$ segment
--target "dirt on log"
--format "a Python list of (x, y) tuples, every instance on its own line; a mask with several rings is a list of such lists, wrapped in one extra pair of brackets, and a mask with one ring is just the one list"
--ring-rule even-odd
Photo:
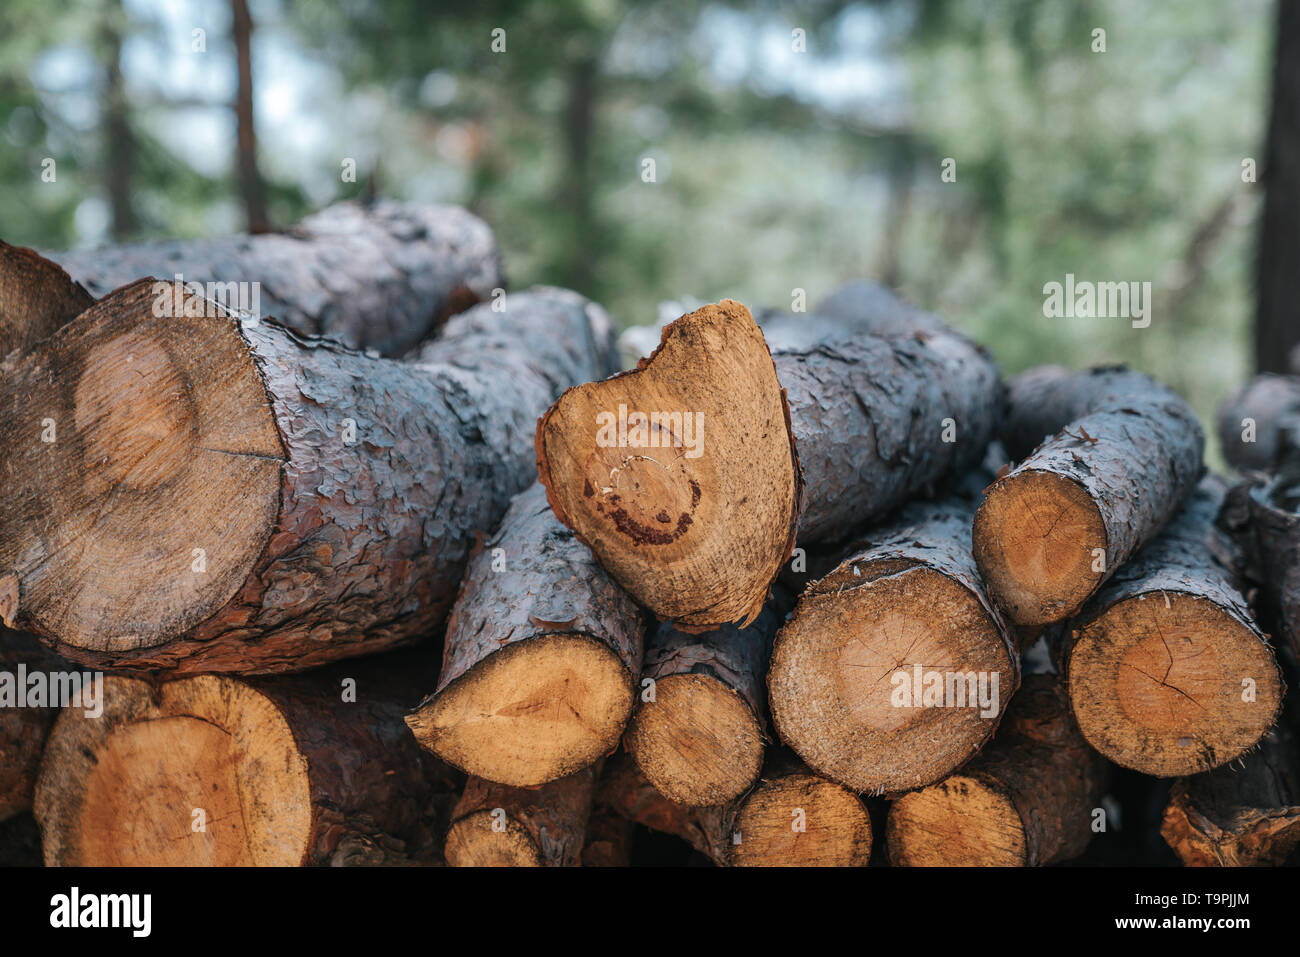
[(156, 684), (133, 678), (106, 676), (102, 717), (86, 717), (80, 709), (64, 709), (50, 734), (36, 787), (35, 814), (42, 830), (46, 865), (101, 866), (207, 865), (248, 866), (341, 863), (339, 852), (360, 842), (387, 851), (372, 861), (390, 863), (392, 858), (436, 860), (439, 838), (462, 776), (420, 749), (402, 722), (403, 711), (419, 685), (420, 660), (413, 651), (362, 662), (348, 662), (304, 676), (257, 679), (204, 675)]
[(202, 284), (205, 293), (227, 301), (244, 294), (239, 307), (276, 320), (299, 334), (326, 336), (355, 349), (372, 349), (388, 357), (402, 356), (433, 335), (445, 319), (487, 299), (506, 285), (493, 233), (485, 223), (460, 207), (407, 205), (384, 201), (368, 206), (345, 201), (308, 217), (290, 231), (214, 239), (175, 240), (48, 254), (98, 298), (145, 276)]
[(969, 760), (992, 735), (1019, 683), (1018, 650), (1004, 620), (982, 587), (969, 547), (974, 499), (958, 495), (940, 501), (907, 505), (892, 522), (871, 531), (829, 575), (809, 585), (776, 640), (768, 682), (773, 721), (779, 736), (815, 770), (859, 792), (891, 794), (935, 783)]
[(1160, 777), (1194, 774), (1224, 765), (1255, 745), (1278, 718), (1285, 686), (1271, 647), (1256, 624), (1233, 573), (1216, 560), (1231, 544), (1213, 525), (1227, 491), (1221, 479), (1208, 475), (1181, 511), (1157, 537), (1117, 571), (1071, 623), (1066, 669), (1073, 710), (1082, 732), (1092, 746), (1114, 763)]
[(635, 680), (641, 669), (645, 624), (643, 613), (599, 566), (588, 548), (552, 515), (542, 486), (535, 484), (515, 499), (496, 532), (470, 563), (447, 626), (441, 672), (436, 689), (406, 720), (417, 740), (445, 760), (475, 776), (506, 785), (533, 787), (569, 775), (614, 750), (633, 707)]
[(586, 830), (592, 806), (598, 768), (593, 766), (536, 788), (514, 788), (471, 777), (452, 814), (452, 822), (444, 845), (447, 864), (454, 867), (509, 866), (528, 867), (544, 866), (563, 867), (580, 866), (586, 841)]
[(891, 804), (886, 830), (890, 861), (894, 866), (1039, 866), (1069, 860), (1082, 854), (1091, 839), (1093, 823), (1105, 787), (1106, 762), (1089, 747), (1074, 723), (1067, 697), (1056, 676), (1037, 674), (1026, 676), (992, 745), (956, 774), (926, 788), (903, 795)]
[(39, 634), (67, 658), (105, 668), (244, 673), (292, 671), (414, 642), (440, 624), (451, 604), (473, 541), (497, 525), (512, 497), (533, 482), (531, 439), (536, 418), (565, 386), (606, 374), (613, 361), (612, 329), (603, 311), (574, 293), (547, 288), (511, 295), (504, 313), (484, 304), (458, 316), (411, 362), (371, 358), (324, 339), (304, 339), (271, 322), (242, 322), (167, 282), (172, 295), (160, 310), (154, 280), (143, 280), (108, 296), (25, 356), (14, 352), (1, 365), (0, 436), (8, 453), (2, 466), (7, 506), (0, 518), (0, 593), (6, 624)]
[(1086, 600), (1172, 517), (1193, 490), (1201, 475), (1204, 438), (1195, 414), (1179, 396), (1145, 375), (1116, 366), (1072, 372), (1058, 366), (1043, 366), (1011, 379), (1009, 411), (1001, 439), (1018, 466), (992, 484), (974, 519), (974, 552), (988, 591), (1017, 625), (1047, 625), (1076, 614)]

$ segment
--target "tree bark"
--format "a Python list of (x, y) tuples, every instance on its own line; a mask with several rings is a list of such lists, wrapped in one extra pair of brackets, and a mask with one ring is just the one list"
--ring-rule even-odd
[(70, 670), (72, 666), (48, 651), (34, 637), (0, 628), (0, 822), (31, 809), (37, 772), (46, 739), (59, 710), (59, 704), (46, 699), (47, 707), (41, 707), (25, 701), (20, 707), (18, 695), (26, 696), (27, 679), (34, 673), (42, 673), (48, 689), (52, 673)]
[(890, 860), (895, 866), (1040, 866), (1072, 859), (1082, 854), (1091, 839), (1094, 810), (1098, 808), (1105, 784), (1105, 762), (1089, 748), (1073, 721), (1067, 696), (1052, 675), (1028, 675), (992, 745), (958, 773), (932, 786), (901, 796), (890, 808), (886, 831)]
[(1255, 377), (1229, 396), (1218, 408), (1217, 429), (1225, 458), (1238, 470), (1275, 472), (1287, 467), (1294, 469), (1300, 465), (1300, 380), (1292, 376), (1266, 374)]
[(581, 854), (581, 867), (630, 867), (635, 827), (632, 822), (606, 807), (595, 807), (588, 821), (586, 841)]
[(368, 207), (340, 202), (304, 220), (289, 232), (204, 240), (176, 240), (49, 254), (97, 297), (148, 275), (170, 280), (179, 273), (187, 283), (222, 284), (207, 295), (237, 299), (242, 290), (227, 284), (245, 283), (241, 308), (275, 320), (298, 333), (329, 336), (354, 349), (373, 349), (391, 358), (404, 355), (434, 334), (444, 320), (493, 295), (505, 282), (494, 237), (485, 223), (460, 208), (449, 206), (408, 206), (385, 202)]
[(1009, 455), (1021, 459), (1017, 467), (993, 483), (976, 515), (973, 534), (975, 557), (989, 592), (1017, 625), (1041, 625), (1059, 622), (1078, 612), (1086, 600), (1144, 544), (1152, 539), (1193, 491), (1202, 471), (1203, 433), (1194, 413), (1178, 395), (1142, 374), (1119, 367), (1096, 368), (1078, 373), (1047, 365), (1019, 375), (1010, 384), (1010, 409), (1002, 438)]
[(730, 625), (699, 635), (679, 631), (669, 624), (661, 624), (648, 638), (642, 671), (640, 700), (625, 733), (625, 745), (641, 772), (655, 789), (676, 803), (692, 806), (725, 805), (752, 787), (762, 768), (766, 739), (766, 690), (764, 684), (774, 636), (790, 600), (783, 596), (769, 603), (749, 627)]
[(414, 642), (443, 622), (475, 539), (498, 523), (513, 496), (533, 481), (528, 436), (538, 415), (566, 385), (601, 376), (614, 360), (611, 332), (604, 312), (574, 293), (544, 289), (511, 296), (504, 314), (483, 305), (456, 318), (412, 363), (372, 359), (325, 340), (302, 340), (272, 322), (252, 324), (221, 315), (193, 316), (209, 306), (171, 284), (144, 280), (103, 300), (27, 356), (11, 356), (0, 370), (8, 388), (0, 402), (7, 508), (0, 516), (0, 589), (18, 590), (5, 622), (37, 633), (70, 659), (112, 669), (255, 673), (291, 671)]
[(642, 612), (596, 563), (589, 549), (552, 516), (543, 489), (536, 484), (515, 499), (494, 535), (471, 561), (447, 627), (441, 672), (436, 689), (406, 720), (419, 742), (448, 762), (486, 780), (519, 787), (542, 785), (587, 767), (615, 748), (633, 706), (635, 679), (641, 668), (645, 624)]
[(860, 793), (891, 794), (935, 783), (968, 761), (993, 733), (1019, 682), (1018, 650), (1004, 620), (983, 589), (969, 548), (973, 499), (955, 495), (942, 501), (907, 505), (891, 524), (867, 531), (868, 541), (852, 549), (832, 573), (808, 586), (776, 640), (767, 684), (774, 725), (779, 734), (814, 770)]
[(1266, 484), (1258, 480), (1244, 482), (1229, 489), (1217, 521), (1217, 526), (1227, 533), (1236, 549), (1231, 558), (1235, 563), (1232, 567), (1259, 590), (1255, 604), (1268, 631), (1282, 637), (1294, 655), (1300, 656), (1300, 514), (1295, 510), (1300, 501), (1287, 475)]
[(453, 819), (446, 841), (446, 862), (452, 867), (491, 866), (538, 866), (571, 867), (580, 865), (596, 783), (597, 767), (591, 766), (537, 788), (519, 788), (494, 784), (472, 776), (452, 814)]
[(1225, 766), (1209, 773), (1180, 779), (1174, 784), (1161, 826), (1161, 835), (1186, 866), (1276, 866), (1296, 859), (1296, 849), (1300, 844), (1300, 750), (1293, 732), (1281, 723), (1265, 736), (1259, 748), (1245, 755), (1239, 765)]
[(0, 359), (16, 349), (28, 349), (74, 319), (94, 303), (94, 298), (59, 265), (28, 248), (12, 246), (0, 240)]
[(1197, 773), (1223, 765), (1254, 746), (1274, 723), (1280, 711), (1284, 686), (1272, 649), (1257, 625), (1233, 575), (1212, 556), (1229, 547), (1227, 537), (1213, 527), (1226, 491), (1222, 480), (1210, 475), (1160, 535), (1120, 569), (1073, 620), (1066, 667), (1074, 714), (1088, 743), (1113, 762), (1160, 778)]
[(207, 865), (230, 866), (339, 863), (336, 853), (360, 839), (406, 857), (436, 859), (437, 841), (460, 776), (421, 750), (402, 724), (403, 709), (418, 686), (419, 660), (409, 654), (331, 668), (314, 674), (259, 681), (223, 676), (200, 676), (154, 685), (134, 678), (106, 677), (103, 716), (89, 719), (78, 709), (64, 709), (51, 733), (36, 788), (35, 813), (43, 831), (46, 865), (99, 866)]
[[(683, 630), (704, 631), (732, 621), (752, 622), (794, 541), (796, 517), (800, 544), (839, 536), (979, 460), (999, 420), (1002, 394), (996, 367), (986, 354), (954, 332), (913, 327), (911, 336), (878, 337), (863, 333), (875, 320), (867, 314), (856, 323), (816, 318), (806, 325), (785, 321), (779, 339), (789, 345), (770, 354), (747, 309), (731, 300), (699, 310), (665, 327), (660, 347), (633, 372), (568, 391), (538, 424), (538, 470), (557, 515), (589, 543), (601, 562), (639, 602)], [(665, 444), (686, 448), (674, 429), (629, 431), (621, 449), (602, 441), (601, 416), (614, 417), (621, 409), (631, 425), (637, 412), (697, 413), (708, 431), (695, 455), (680, 451), (664, 466), (650, 450)]]
[(1262, 177), (1265, 191), (1256, 264), (1255, 360), (1257, 372), (1286, 372), (1286, 357), (1300, 340), (1293, 313), (1298, 294), (1295, 263), (1300, 251), (1300, 11), (1291, 3), (1278, 3), (1271, 107)]

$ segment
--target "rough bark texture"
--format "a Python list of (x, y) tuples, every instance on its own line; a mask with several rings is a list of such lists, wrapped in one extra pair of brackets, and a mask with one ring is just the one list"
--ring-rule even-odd
[(460, 800), (452, 812), (452, 823), (446, 839), (446, 858), (449, 866), (579, 866), (586, 841), (586, 831), (595, 789), (597, 769), (592, 766), (538, 788), (518, 788), (500, 785), (471, 777)]
[(586, 841), (581, 854), (581, 867), (631, 867), (631, 858), (634, 826), (633, 822), (606, 807), (594, 807), (587, 824)]
[(1248, 481), (1229, 489), (1216, 523), (1229, 536), (1236, 549), (1229, 558), (1235, 570), (1259, 589), (1251, 602), (1259, 609), (1261, 620), (1272, 634), (1280, 635), (1295, 656), (1300, 656), (1300, 514), (1295, 509), (1300, 500), (1288, 476), (1280, 476), (1272, 482)]
[[(323, 339), (302, 339), (273, 323), (246, 324), (227, 317), (181, 318), (192, 296), (159, 318), (153, 284), (146, 280), (106, 298), (28, 356), (11, 356), (0, 369), (9, 387), (0, 409), (0, 433), (9, 452), (3, 464), (8, 509), (0, 519), (0, 581), (19, 595), (6, 620), (40, 634), (71, 659), (112, 668), (255, 673), (297, 670), (414, 641), (443, 621), (474, 541), (498, 523), (512, 497), (533, 481), (530, 438), (536, 417), (566, 385), (606, 374), (613, 360), (612, 330), (602, 310), (573, 293), (544, 289), (512, 295), (503, 314), (484, 304), (459, 316), (412, 362), (372, 359)], [(58, 424), (58, 442), (42, 442), (42, 418)]]
[[(777, 638), (767, 684), (776, 732), (816, 771), (859, 792), (894, 793), (935, 783), (970, 759), (992, 735), (1019, 682), (1018, 649), (1000, 614), (984, 592), (970, 552), (971, 497), (953, 496), (943, 501), (908, 505), (891, 523), (870, 531), (832, 573), (808, 586)], [(933, 700), (924, 693), (930, 675), (938, 675), (943, 694)]]
[(1274, 866), (1296, 860), (1296, 850), (1300, 845), (1300, 750), (1293, 732), (1281, 723), (1266, 735), (1258, 748), (1244, 756), (1241, 761), (1202, 775), (1180, 779), (1174, 784), (1161, 826), (1162, 836), (1186, 866)]
[(36, 707), (26, 702), (20, 708), (17, 698), (7, 699), (10, 692), (17, 696), (31, 674), (41, 672), (48, 683), (53, 672), (66, 672), (74, 667), (51, 653), (34, 637), (0, 628), (0, 682), (8, 688), (0, 687), (0, 775), (0, 822), (30, 809), (38, 769), (46, 738), (58, 713), (58, 706)]
[(1257, 625), (1232, 573), (1213, 557), (1229, 548), (1228, 538), (1213, 526), (1227, 490), (1219, 478), (1207, 475), (1186, 505), (1154, 541), (1141, 550), (1108, 581), (1070, 625), (1072, 639), (1066, 667), (1074, 715), (1090, 744), (1115, 763), (1157, 776), (1192, 774), (1221, 766), (1255, 745), (1278, 717), (1285, 687), (1271, 648)]
[(993, 866), (1039, 866), (1072, 859), (1083, 853), (1092, 836), (1092, 823), (1105, 787), (1105, 763), (1086, 743), (1071, 717), (1068, 699), (1053, 675), (1030, 675), (1017, 695), (994, 742), (962, 771), (933, 786), (900, 797), (891, 807), (887, 828), (890, 861), (897, 866), (970, 865)]
[[(324, 669), (312, 675), (263, 680), (204, 675), (155, 685), (134, 678), (106, 677), (102, 718), (85, 718), (79, 709), (64, 709), (50, 736), (36, 789), (35, 812), (42, 829), (48, 865), (284, 865), (391, 862), (391, 854), (415, 860), (436, 858), (437, 838), (461, 776), (420, 749), (401, 721), (404, 706), (419, 685), (420, 660), (411, 652)], [(386, 852), (376, 860), (339, 860), (339, 851), (359, 841)], [(203, 829), (197, 828), (195, 808), (202, 810)]]
[(343, 202), (307, 218), (288, 232), (216, 239), (168, 241), (48, 254), (97, 297), (148, 275), (170, 280), (180, 273), (186, 283), (260, 283), (259, 317), (270, 317), (300, 334), (328, 336), (356, 349), (374, 349), (387, 356), (402, 356), (432, 335), (446, 318), (486, 299), (505, 284), (495, 239), (486, 224), (466, 211), (455, 206), (410, 206), (384, 201), (369, 207)]
[(407, 720), (417, 739), (447, 761), (478, 777), (516, 786), (532, 786), (555, 780), (589, 765), (614, 748), (632, 709), (635, 678), (641, 667), (645, 624), (642, 612), (596, 562), (589, 549), (556, 520), (547, 503), (545, 489), (536, 484), (515, 499), (497, 531), (470, 563), (447, 627), (441, 673), (436, 689)]
[(78, 283), (74, 282), (63, 268), (28, 248), (16, 247), (0, 241), (0, 358), (17, 349), (26, 349), (52, 334), (93, 304), (94, 298)]
[(1294, 466), (1300, 458), (1300, 379), (1287, 375), (1266, 374), (1255, 377), (1233, 393), (1220, 405), (1217, 415), (1217, 430), (1225, 458), (1238, 470), (1274, 472), (1290, 463)]
[(989, 591), (1017, 624), (1038, 625), (1058, 622), (1075, 613), (1103, 582), (1159, 531), (1192, 492), (1202, 470), (1203, 433), (1195, 415), (1181, 398), (1145, 375), (1114, 366), (1078, 372), (1048, 366), (1028, 371), (1010, 382), (1010, 406), (1002, 438), (1009, 454), (1022, 459), (1017, 467), (994, 483), (977, 513), (974, 530), (974, 553)]
[(774, 636), (791, 601), (783, 592), (745, 629), (732, 624), (705, 634), (685, 633), (664, 622), (647, 638), (639, 701), (625, 736), (627, 747), (638, 767), (656, 789), (677, 803), (700, 806), (728, 803), (749, 789), (761, 771), (766, 738), (766, 691), (764, 681)]

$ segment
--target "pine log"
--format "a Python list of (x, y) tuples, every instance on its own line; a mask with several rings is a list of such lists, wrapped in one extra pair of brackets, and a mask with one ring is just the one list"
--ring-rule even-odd
[[(833, 322), (827, 339), (770, 351), (746, 308), (728, 299), (683, 317), (665, 328), (659, 348), (633, 372), (567, 391), (537, 426), (538, 467), (556, 515), (588, 542), (603, 565), (644, 606), (683, 630), (704, 631), (735, 620), (747, 625), (758, 614), (781, 565), (792, 549), (797, 525), (800, 544), (840, 536), (980, 458), (1001, 416), (1002, 390), (996, 367), (987, 355), (955, 332), (918, 330), (909, 337), (882, 338)], [(621, 413), (629, 419), (658, 412), (699, 417), (698, 452), (671, 426), (621, 434), (616, 448), (598, 426)]]
[(1236, 546), (1236, 569), (1259, 590), (1254, 601), (1268, 629), (1282, 638), (1295, 656), (1300, 657), (1300, 510), (1300, 498), (1294, 485), (1294, 476), (1280, 475), (1271, 482), (1252, 480), (1240, 484), (1229, 490), (1217, 522)]
[(869, 861), (872, 837), (870, 817), (860, 799), (849, 790), (815, 774), (783, 752), (770, 754), (760, 782), (740, 799), (723, 806), (692, 807), (676, 804), (657, 792), (624, 754), (610, 763), (601, 779), (596, 802), (644, 826), (680, 837), (720, 866), (865, 866)]
[(1275, 866), (1296, 861), (1296, 850), (1300, 845), (1300, 748), (1292, 731), (1280, 723), (1262, 739), (1260, 747), (1232, 764), (1201, 775), (1179, 779), (1173, 787), (1161, 826), (1161, 835), (1186, 866)]
[(956, 774), (926, 788), (903, 795), (891, 805), (886, 830), (890, 861), (894, 866), (1040, 866), (1071, 859), (1083, 853), (1091, 838), (1095, 809), (1099, 808), (1105, 782), (1105, 762), (1087, 745), (1074, 723), (1066, 695), (1052, 675), (1027, 675), (992, 745)]
[(13, 246), (0, 240), (0, 358), (17, 349), (26, 349), (51, 335), (93, 304), (94, 298), (61, 267), (28, 248)]
[(832, 573), (808, 586), (790, 618), (777, 635), (767, 682), (773, 721), (779, 736), (816, 771), (858, 792), (892, 794), (938, 782), (972, 757), (993, 733), (1019, 682), (1018, 650), (998, 610), (985, 594), (969, 550), (973, 499), (955, 495), (942, 501), (907, 505), (890, 524), (868, 531), (869, 540), (853, 548)]
[(7, 508), (0, 516), (0, 593), (18, 597), (4, 607), (6, 624), (37, 633), (68, 658), (110, 669), (169, 669), (179, 672), (286, 672), (413, 642), (443, 621), (473, 542), (498, 522), (513, 496), (533, 481), (528, 437), (537, 416), (566, 385), (604, 374), (613, 358), (612, 334), (605, 313), (575, 294), (544, 289), (513, 295), (501, 314), (484, 304), (454, 318), (415, 363), (372, 359), (323, 339), (304, 340), (271, 322), (244, 323), (226, 315), (189, 316), (207, 304), (165, 282), (162, 309), (153, 282), (146, 279), (110, 295), (27, 355), (12, 354), (1, 366), (0, 436), (8, 453), (2, 466)]
[(178, 274), (188, 283), (257, 283), (259, 317), (271, 317), (299, 334), (331, 337), (354, 349), (372, 349), (391, 357), (402, 356), (433, 335), (444, 320), (488, 298), (505, 285), (500, 258), (491, 230), (479, 218), (456, 206), (422, 206), (383, 202), (368, 206), (341, 202), (307, 218), (289, 232), (215, 239), (175, 240), (50, 254), (97, 297), (149, 275), (171, 280)]
[(638, 767), (653, 787), (674, 802), (691, 806), (721, 805), (736, 799), (753, 785), (762, 769), (766, 738), (766, 690), (764, 682), (773, 640), (789, 602), (784, 596), (769, 603), (755, 621), (743, 629), (733, 624), (702, 634), (689, 634), (663, 622), (647, 639), (638, 704), (625, 734), (625, 745)]
[(1178, 395), (1146, 376), (1117, 366), (1078, 372), (1047, 365), (1022, 374), (1010, 382), (1010, 409), (1002, 438), (1009, 454), (1021, 460), (1016, 468), (995, 481), (974, 518), (975, 556), (989, 592), (1018, 625), (1039, 625), (1059, 622), (1078, 612), (1087, 599), (1172, 517), (1194, 488), (1202, 469), (1203, 433), (1194, 413)]
[(471, 777), (461, 798), (452, 812), (452, 823), (446, 838), (445, 853), (449, 867), (514, 866), (543, 866), (570, 867), (580, 865), (595, 788), (597, 768), (592, 766), (537, 788), (514, 788)]
[(1252, 379), (1228, 397), (1219, 407), (1217, 415), (1217, 428), (1224, 455), (1229, 463), (1239, 470), (1275, 472), (1289, 463), (1294, 465), (1300, 457), (1300, 378), (1273, 374), (1263, 374)]
[(615, 749), (633, 707), (635, 678), (641, 667), (645, 624), (642, 613), (595, 561), (589, 549), (552, 516), (543, 489), (536, 484), (515, 499), (497, 531), (470, 564), (447, 627), (441, 675), (436, 688), (406, 720), (417, 740), (444, 760), (488, 781), (519, 787), (535, 786), (569, 775)]
[(1082, 732), (1093, 747), (1116, 764), (1160, 777), (1193, 774), (1221, 766), (1255, 745), (1278, 718), (1285, 686), (1271, 648), (1257, 625), (1233, 575), (1212, 556), (1228, 547), (1226, 537), (1213, 526), (1227, 490), (1219, 478), (1208, 475), (1182, 510), (1156, 539), (1125, 564), (1073, 619), (1066, 668), (1073, 710)]
[(40, 674), (43, 689), (51, 688), (51, 679), (73, 667), (51, 653), (33, 636), (0, 628), (0, 822), (30, 809), (40, 760), (48, 734), (58, 714), (59, 703), (43, 697), (45, 706), (38, 706), (27, 699), (27, 690), (32, 687), (32, 675)]
[(309, 676), (251, 679), (206, 674), (155, 685), (135, 678), (106, 677), (102, 718), (86, 718), (80, 709), (64, 709), (50, 734), (36, 787), (35, 814), (42, 828), (46, 865), (133, 866), (174, 865), (260, 866), (341, 863), (335, 855), (358, 841), (419, 857), (431, 829), (443, 826), (460, 776), (420, 749), (401, 721), (405, 705), (418, 686), (419, 662), (408, 653), (323, 669)]

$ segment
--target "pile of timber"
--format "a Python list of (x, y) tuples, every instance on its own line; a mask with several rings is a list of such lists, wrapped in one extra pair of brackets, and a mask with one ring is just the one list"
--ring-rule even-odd
[[(1300, 478), (1291, 452), (1300, 388), (1281, 376), (1249, 384), (1219, 415), (1225, 454), (1245, 475), (1234, 486), (1204, 471), (1202, 425), (1177, 393), (1132, 369), (1037, 367), (1005, 381), (990, 354), (950, 326), (870, 281), (847, 282), (806, 313), (707, 303), (653, 331), (659, 346), (620, 373), (611, 318), (576, 292), (544, 287), (508, 293), (491, 230), (462, 209), (384, 204), (335, 206), (283, 233), (47, 255), (0, 243), (0, 438), (5, 446), (0, 538), (0, 862), (56, 865), (625, 866), (664, 860), (718, 866), (1040, 866), (1134, 855), (1132, 863), (1283, 864), (1300, 848), (1300, 728), (1283, 698), (1299, 639)], [(256, 306), (228, 293), (256, 288)]]

